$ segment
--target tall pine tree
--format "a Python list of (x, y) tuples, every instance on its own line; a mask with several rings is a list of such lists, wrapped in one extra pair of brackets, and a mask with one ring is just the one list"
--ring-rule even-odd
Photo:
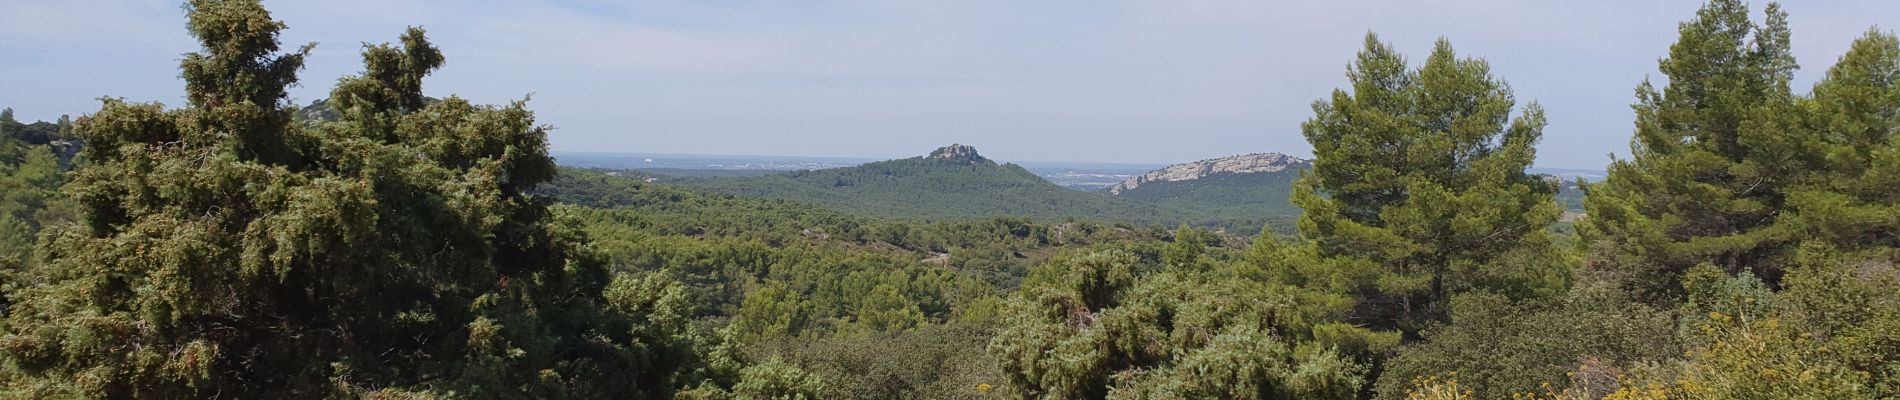
[(1680, 277), (1686, 269), (1700, 263), (1711, 263), (1732, 273), (1748, 271), (1776, 283), (1789, 250), (1790, 230), (1774, 228), (1787, 199), (1786, 189), (1817, 164), (1814, 137), (1800, 133), (1796, 99), (1788, 85), (1796, 65), (1790, 53), (1786, 13), (1771, 2), (1762, 25), (1750, 21), (1748, 8), (1741, 0), (1714, 0), (1703, 6), (1696, 18), (1679, 26), (1680, 37), (1659, 65), (1668, 82), (1660, 89), (1646, 81), (1637, 88), (1636, 125), (1630, 158), (1613, 161), (1606, 181), (1587, 187), (1586, 212), (1579, 230), (1596, 259), (1591, 268), (1646, 299), (1666, 303), (1681, 298)]
[(1348, 71), (1351, 86), (1314, 105), (1315, 116), (1302, 127), (1317, 156), (1312, 169), (1298, 184), (1292, 200), (1306, 211), (1298, 222), (1299, 236), (1314, 248), (1309, 259), (1297, 257), (1271, 262), (1281, 281), (1353, 295), (1360, 300), (1352, 319), (1375, 326), (1413, 331), (1445, 315), (1444, 301), (1452, 294), (1469, 290), (1491, 290), (1522, 296), (1542, 295), (1562, 286), (1566, 272), (1545, 229), (1558, 218), (1553, 181), (1524, 172), (1534, 159), (1545, 122), (1542, 108), (1533, 103), (1519, 110), (1510, 87), (1493, 76), (1485, 60), (1458, 58), (1449, 42), (1441, 39), (1422, 66), (1412, 70), (1392, 47), (1368, 33), (1364, 48)]
[(1820, 142), (1814, 168), (1788, 194), (1786, 215), (1780, 221), (1804, 240), (1818, 240), (1843, 249), (1900, 249), (1900, 196), (1900, 141), (1895, 140), (1900, 134), (1900, 40), (1890, 33), (1870, 31), (1853, 43), (1849, 50), (1814, 87), (1809, 98), (1803, 100), (1804, 118), (1799, 127), (1804, 134)]

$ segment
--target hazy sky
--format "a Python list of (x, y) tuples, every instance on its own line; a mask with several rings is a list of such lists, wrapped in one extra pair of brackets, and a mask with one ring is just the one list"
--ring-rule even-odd
[[(1298, 124), (1311, 116), (1310, 104), (1344, 83), (1344, 67), (1370, 29), (1420, 62), (1436, 37), (1449, 37), (1461, 54), (1486, 58), (1523, 101), (1538, 100), (1551, 114), (1538, 164), (1548, 167), (1601, 168), (1610, 152), (1627, 152), (1633, 88), (1655, 69), (1681, 21), (1690, 18), (1700, 2), (1668, 0), (1544, 1), (1501, 0), (1313, 1), (1168, 0), (722, 1), (278, 0), (265, 3), (288, 27), (286, 44), (319, 43), (294, 97), (300, 104), (325, 96), (337, 78), (360, 71), (360, 43), (393, 41), (406, 25), (424, 25), (449, 60), (424, 86), (430, 95), (456, 94), (484, 103), (501, 103), (531, 93), (540, 121), (559, 127), (551, 136), (556, 151), (596, 151), (909, 157), (952, 142), (971, 144), (996, 159), (1168, 163), (1265, 150), (1310, 155)], [(186, 34), (177, 0), (0, 0), (0, 101), (28, 120), (95, 111), (100, 95), (183, 104), (176, 60), (197, 47)], [(1900, 27), (1900, 0), (1789, 1), (1802, 92), (1869, 26)]]

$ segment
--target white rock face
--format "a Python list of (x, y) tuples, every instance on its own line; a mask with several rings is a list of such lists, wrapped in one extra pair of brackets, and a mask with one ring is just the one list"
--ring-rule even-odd
[(1131, 178), (1110, 188), (1109, 194), (1118, 195), (1127, 190), (1135, 189), (1145, 183), (1154, 182), (1169, 182), (1193, 180), (1217, 174), (1236, 173), (1253, 173), (1276, 172), (1307, 165), (1309, 161), (1279, 153), (1258, 153), (1211, 159), (1173, 165)]

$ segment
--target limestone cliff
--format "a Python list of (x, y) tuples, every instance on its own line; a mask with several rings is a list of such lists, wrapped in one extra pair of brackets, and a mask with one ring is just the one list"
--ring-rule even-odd
[(1146, 183), (1155, 182), (1170, 182), (1194, 180), (1218, 174), (1230, 174), (1276, 172), (1308, 166), (1309, 161), (1279, 153), (1256, 153), (1211, 159), (1173, 165), (1131, 178), (1108, 189), (1108, 194), (1119, 195), (1125, 191), (1135, 189)]

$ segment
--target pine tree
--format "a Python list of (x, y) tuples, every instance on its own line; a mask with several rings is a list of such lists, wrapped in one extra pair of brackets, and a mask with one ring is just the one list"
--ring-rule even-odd
[(1562, 286), (1566, 272), (1545, 230), (1558, 216), (1553, 182), (1524, 172), (1533, 160), (1545, 121), (1542, 109), (1533, 102), (1512, 118), (1517, 104), (1509, 86), (1493, 77), (1485, 60), (1458, 58), (1449, 42), (1441, 39), (1423, 65), (1413, 71), (1393, 48), (1369, 33), (1363, 50), (1349, 70), (1350, 90), (1336, 90), (1331, 99), (1314, 103), (1315, 116), (1302, 127), (1317, 156), (1311, 171), (1297, 184), (1293, 201), (1306, 211), (1298, 222), (1299, 236), (1316, 250), (1289, 254), (1313, 254), (1270, 262), (1280, 279), (1346, 292), (1360, 298), (1354, 319), (1381, 327), (1415, 330), (1445, 314), (1443, 303), (1451, 294), (1469, 290), (1494, 290), (1521, 296), (1544, 294)]
[(1813, 88), (1811, 96), (1802, 102), (1803, 120), (1799, 127), (1802, 133), (1821, 142), (1814, 168), (1788, 193), (1786, 214), (1779, 220), (1786, 229), (1806, 241), (1823, 241), (1830, 245), (1845, 249), (1900, 248), (1900, 238), (1894, 234), (1900, 228), (1900, 162), (1900, 103), (1900, 39), (1889, 33), (1870, 31), (1853, 43), (1850, 49)]
[(503, 107), (474, 105), (456, 98), (421, 107), (421, 78), (442, 64), (441, 54), (413, 27), (398, 46), (367, 46), (364, 74), (343, 79), (332, 95), (346, 112), (341, 121), (309, 127), (292, 121), (285, 94), (310, 47), (279, 54), (278, 33), (285, 27), (254, 0), (195, 0), (188, 4), (190, 31), (205, 47), (182, 61), (189, 104), (179, 109), (107, 99), (100, 111), (75, 123), (89, 145), (90, 166), (76, 172), (68, 190), (84, 203), (88, 224), (41, 242), (46, 265), (21, 271), (0, 335), (0, 398), (314, 398), (347, 397), (586, 398), (665, 397), (674, 386), (671, 374), (687, 361), (685, 292), (655, 277), (610, 277), (577, 230), (557, 221), (546, 200), (527, 193), (555, 173), (544, 131), (522, 101)]
[(1788, 82), (1797, 66), (1790, 53), (1786, 13), (1775, 4), (1768, 5), (1763, 24), (1751, 23), (1747, 6), (1739, 0), (1714, 0), (1703, 6), (1696, 18), (1679, 26), (1680, 37), (1659, 65), (1668, 82), (1660, 90), (1647, 80), (1637, 88), (1636, 125), (1630, 158), (1614, 160), (1605, 182), (1587, 186), (1586, 212), (1580, 232), (1600, 259), (1619, 262), (1598, 262), (1590, 268), (1605, 272), (1645, 299), (1668, 302), (1680, 297), (1679, 277), (1689, 267), (1707, 261), (1731, 273), (1749, 271), (1773, 284), (1779, 278), (1790, 238), (1786, 229), (1772, 229), (1786, 203), (1786, 188), (1817, 163), (1814, 137), (1800, 133), (1797, 107)]

